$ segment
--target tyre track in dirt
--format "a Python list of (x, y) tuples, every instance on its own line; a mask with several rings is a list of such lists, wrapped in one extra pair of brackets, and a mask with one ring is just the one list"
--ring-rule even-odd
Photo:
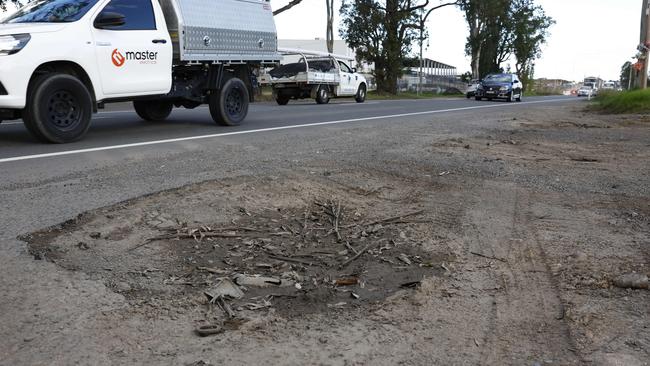
[[(574, 352), (573, 341), (562, 315), (563, 311), (558, 289), (552, 278), (543, 248), (539, 244), (529, 223), (529, 193), (511, 185), (488, 181), (477, 193), (476, 204), (468, 210), (466, 219), (471, 223), (466, 238), (466, 249), (481, 262), (489, 262), (483, 279), (485, 289), (495, 284), (500, 290), (492, 294), (493, 305), (489, 312), (490, 319), (486, 322), (488, 328), (484, 329), (481, 359), (481, 365), (503, 364), (506, 359), (513, 364), (527, 364), (531, 362), (560, 361), (564, 364), (578, 364), (582, 361)], [(482, 255), (492, 259), (477, 256)]]

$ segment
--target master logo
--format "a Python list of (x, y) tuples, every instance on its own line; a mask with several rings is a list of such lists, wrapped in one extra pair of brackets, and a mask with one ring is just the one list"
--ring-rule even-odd
[(114, 49), (112, 53), (111, 58), (113, 63), (116, 67), (120, 67), (123, 66), (126, 60), (126, 58), (117, 50), (119, 49)]
[(122, 67), (126, 62), (131, 60), (136, 61), (141, 64), (156, 64), (158, 52), (148, 51), (150, 50), (134, 51), (125, 51), (123, 55), (118, 49), (114, 49), (111, 55), (111, 59), (113, 63), (117, 67)]

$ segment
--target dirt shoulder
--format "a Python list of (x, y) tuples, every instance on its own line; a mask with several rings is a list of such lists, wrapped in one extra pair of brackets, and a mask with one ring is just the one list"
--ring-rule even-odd
[[(622, 288), (614, 285), (621, 274), (650, 275), (650, 176), (650, 124), (645, 116), (611, 116), (586, 113), (577, 107), (539, 106), (515, 113), (503, 112), (486, 117), (486, 127), (473, 132), (412, 130), (409, 144), (392, 144), (388, 136), (374, 154), (329, 161), (326, 154), (292, 169), (280, 168), (273, 174), (235, 176), (162, 192), (85, 213), (74, 220), (23, 237), (35, 259), (51, 262), (110, 289), (121, 305), (92, 314), (98, 363), (212, 364), (453, 365), (479, 364), (546, 365), (648, 365), (650, 354), (650, 291), (646, 288)], [(0, 364), (24, 359), (25, 347), (52, 353), (44, 333), (31, 338), (0, 341), (9, 350)], [(201, 338), (196, 330), (217, 333)]]

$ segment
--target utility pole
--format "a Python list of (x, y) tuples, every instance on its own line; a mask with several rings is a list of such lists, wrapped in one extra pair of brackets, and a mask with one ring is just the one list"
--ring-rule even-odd
[(420, 33), (419, 38), (419, 79), (417, 89), (417, 95), (420, 95), (422, 92), (423, 67), (423, 51), (424, 29), (424, 21), (422, 11), (420, 11), (418, 15), (419, 17), (419, 29)]
[(641, 27), (641, 44), (639, 48), (642, 53), (643, 61), (643, 66), (641, 72), (640, 84), (640, 88), (643, 89), (647, 88), (647, 82), (649, 66), (650, 46), (650, 0), (643, 0), (642, 16)]

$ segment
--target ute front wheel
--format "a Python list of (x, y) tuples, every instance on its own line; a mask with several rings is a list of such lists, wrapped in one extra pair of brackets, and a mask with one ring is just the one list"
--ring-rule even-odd
[(78, 79), (72, 75), (57, 73), (47, 73), (37, 77), (30, 86), (28, 93), (26, 106), (23, 112), (23, 120), (28, 130), (36, 137), (44, 142), (59, 143), (66, 143), (78, 140), (86, 134), (89, 128), (92, 114), (92, 97), (85, 85)]
[(174, 105), (170, 102), (165, 101), (149, 100), (143, 100), (141, 101), (134, 101), (133, 104), (135, 110), (138, 116), (147, 121), (162, 121), (166, 119), (171, 113)]
[(249, 93), (243, 81), (234, 77), (227, 80), (219, 91), (212, 92), (209, 97), (209, 105), (210, 113), (214, 121), (218, 124), (226, 126), (235, 126), (240, 124), (245, 118), (248, 112), (249, 98)]
[(365, 101), (366, 97), (366, 86), (363, 84), (362, 83), (359, 87), (357, 92), (355, 96), (355, 101), (358, 103), (362, 103)]

